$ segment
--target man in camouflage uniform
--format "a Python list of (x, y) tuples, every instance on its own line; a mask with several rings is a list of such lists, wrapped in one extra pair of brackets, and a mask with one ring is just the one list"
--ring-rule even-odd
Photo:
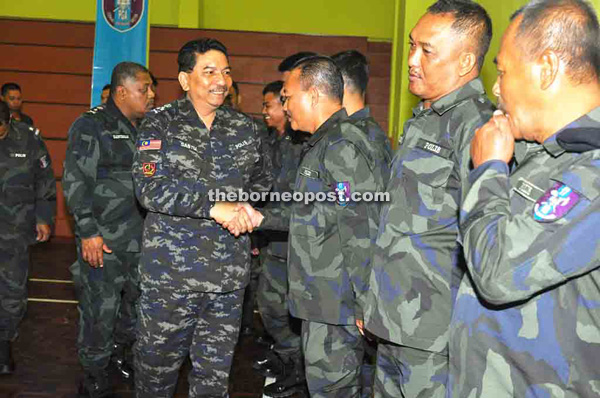
[(581, 0), (537, 0), (528, 4), (515, 15), (503, 38), (497, 59), (498, 77), (494, 90), (501, 110), (475, 134), (471, 150), (474, 169), (470, 175), (462, 206), (460, 228), (470, 277), (465, 276), (460, 284), (450, 330), (451, 396), (459, 398), (565, 397), (590, 398), (600, 395), (600, 227), (600, 62), (600, 30), (593, 6)]
[(410, 33), (409, 90), (422, 100), (413, 111), (413, 117), (405, 125), (400, 146), (392, 162), (391, 175), (387, 189), (392, 201), (384, 205), (374, 252), (369, 291), (365, 299), (365, 328), (385, 340), (378, 345), (376, 377), (374, 388), (376, 397), (445, 397), (448, 367), (448, 330), (455, 292), (463, 272), (461, 251), (457, 241), (459, 208), (469, 169), (469, 147), (474, 131), (489, 119), (493, 110), (478, 77), (491, 37), (491, 22), (483, 7), (469, 1), (451, 1), (441, 0), (429, 8)]
[(289, 207), (264, 211), (263, 215), (248, 208), (253, 224), (266, 229), (289, 229), (288, 268), (290, 314), (303, 320), (302, 335), (306, 377), (311, 397), (337, 397), (343, 395), (358, 397), (362, 389), (360, 376), (364, 353), (362, 338), (355, 324), (358, 315), (355, 296), (365, 293), (369, 274), (370, 247), (376, 235), (380, 204), (376, 202), (351, 201), (352, 193), (381, 192), (384, 188), (383, 176), (387, 171), (375, 160), (384, 157), (369, 140), (365, 133), (352, 124), (342, 106), (343, 78), (335, 63), (328, 57), (313, 57), (303, 61), (292, 70), (284, 85), (285, 110), (289, 115), (292, 129), (307, 131), (312, 134), (302, 154), (295, 186), (295, 193), (332, 194), (336, 201), (295, 202)]
[(189, 354), (193, 367), (188, 377), (190, 397), (226, 397), (230, 367), (239, 329), (245, 287), (249, 281), (250, 243), (247, 234), (236, 239), (218, 224), (236, 215), (238, 204), (212, 201), (210, 192), (216, 190), (229, 193), (269, 191), (272, 182), (270, 159), (264, 156), (257, 125), (250, 117), (227, 107), (221, 106), (231, 84), (230, 70), (226, 48), (213, 38), (187, 42), (178, 53), (179, 81), (187, 96), (150, 112), (142, 124), (139, 145), (133, 167), (137, 195), (141, 203), (149, 212), (145, 222), (143, 249), (140, 264), (141, 283), (140, 314), (136, 347), (136, 398), (171, 397), (175, 389), (181, 364)]
[(123, 62), (114, 67), (111, 80), (111, 94), (107, 102), (85, 113), (74, 122), (69, 131), (63, 179), (63, 186), (66, 202), (74, 217), (78, 254), (78, 260), (70, 267), (78, 295), (80, 316), (78, 342), (79, 359), (84, 369), (85, 377), (80, 387), (80, 395), (96, 397), (109, 396), (111, 389), (106, 370), (112, 354), (123, 376), (131, 379), (131, 370), (124, 362), (135, 338), (135, 306), (139, 293), (138, 265), (143, 224), (143, 212), (135, 198), (131, 168), (137, 140), (137, 124), (151, 106), (154, 95), (151, 87), (152, 81), (146, 67), (130, 62)]
[(14, 121), (10, 122), (10, 111), (7, 104), (0, 102), (0, 279), (0, 375), (13, 373), (14, 366), (11, 354), (11, 342), (18, 336), (17, 328), (26, 311), (27, 295), (26, 286), (29, 264), (29, 246), (36, 242), (43, 242), (49, 239), (56, 207), (56, 186), (49, 155), (38, 130), (23, 123)]
[[(305, 390), (305, 379), (296, 376), (297, 371), (303, 376), (303, 366), (301, 346), (300, 325), (299, 320), (290, 316), (287, 303), (288, 281), (287, 263), (288, 243), (288, 231), (259, 231), (264, 233), (269, 244), (261, 252), (262, 269), (259, 278), (257, 300), (262, 320), (266, 331), (275, 341), (273, 352), (269, 351), (266, 357), (256, 360), (252, 366), (265, 376), (277, 376), (278, 382), (265, 387), (264, 394), (272, 397), (288, 396), (296, 392)], [(304, 135), (291, 129), (284, 111), (280, 93), (283, 87), (283, 81), (274, 81), (263, 88), (263, 107), (262, 111), (265, 122), (274, 133), (275, 139), (272, 158), (275, 177), (272, 192), (293, 192)], [(270, 202), (265, 205), (266, 210), (283, 206), (289, 206), (290, 202)]]
[[(366, 94), (369, 77), (369, 66), (366, 57), (356, 50), (350, 50), (334, 54), (332, 58), (340, 70), (344, 80), (344, 90), (343, 105), (351, 121), (366, 134), (370, 142), (378, 148), (377, 153), (382, 154), (380, 158), (374, 160), (384, 166), (377, 166), (387, 172), (383, 177), (386, 185), (389, 179), (389, 167), (392, 157), (392, 152), (390, 141), (385, 133), (371, 115), (370, 110), (366, 103)], [(375, 372), (376, 352), (376, 342), (365, 338), (365, 360), (361, 371), (365, 388), (363, 390), (363, 397), (371, 397), (372, 393), (373, 380)]]

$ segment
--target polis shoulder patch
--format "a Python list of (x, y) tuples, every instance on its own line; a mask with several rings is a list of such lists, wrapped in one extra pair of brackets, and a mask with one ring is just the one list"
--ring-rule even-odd
[(156, 171), (156, 163), (143, 163), (142, 168), (142, 169), (144, 176), (149, 177), (151, 177), (155, 175)]
[(342, 182), (337, 182), (335, 187), (335, 191), (337, 199), (337, 204), (343, 207), (349, 203), (351, 199), (351, 190), (350, 183), (346, 181)]
[(140, 141), (139, 148), (137, 148), (141, 151), (146, 150), (160, 150), (162, 145), (162, 141), (153, 139), (154, 140), (144, 140)]
[(555, 182), (553, 186), (539, 199), (537, 201), (534, 206), (534, 219), (539, 222), (552, 222), (564, 217), (580, 200), (582, 196), (566, 185), (560, 182)]

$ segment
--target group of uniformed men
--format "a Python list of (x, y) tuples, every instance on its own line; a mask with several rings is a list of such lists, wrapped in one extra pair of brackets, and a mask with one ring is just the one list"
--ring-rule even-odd
[[(144, 66), (123, 62), (114, 69), (107, 103), (85, 113), (71, 126), (63, 182), (66, 201), (75, 219), (78, 259), (71, 269), (79, 296), (80, 324), (78, 354), (85, 373), (80, 396), (109, 397), (112, 393), (107, 371), (112, 360), (127, 378), (135, 365), (136, 397), (172, 397), (183, 359), (191, 357), (190, 397), (225, 397), (250, 266), (250, 232), (265, 230), (269, 245), (261, 251), (262, 265), (257, 300), (266, 331), (276, 340), (271, 352), (254, 362), (254, 369), (277, 378), (264, 392), (276, 398), (305, 392), (314, 397), (498, 397), (592, 397), (600, 395), (600, 229), (600, 30), (594, 8), (583, 0), (533, 0), (513, 15), (497, 55), (496, 107), (488, 100), (479, 76), (493, 32), (487, 11), (470, 0), (439, 0), (419, 19), (409, 35), (409, 90), (421, 100), (407, 121), (396, 154), (364, 103), (369, 69), (363, 55), (351, 50), (331, 57), (299, 53), (282, 64), (283, 80), (264, 87), (263, 117), (273, 134), (270, 139), (255, 120), (223, 103), (233, 83), (226, 48), (213, 38), (185, 43), (178, 54), (179, 82), (186, 96), (149, 112), (155, 95), (150, 73)], [(0, 102), (0, 217), (7, 226), (0, 234), (0, 374), (12, 371), (10, 344), (23, 313), (28, 243), (48, 240), (55, 196), (49, 157), (37, 132), (9, 119), (9, 108)], [(210, 201), (209, 193), (215, 191), (322, 193), (334, 191), (345, 197), (333, 202), (270, 202), (259, 208), (247, 203)], [(351, 201), (351, 193), (388, 192), (389, 202)], [(366, 353), (377, 342), (375, 374), (370, 373)], [(301, 321), (301, 333), (294, 331), (294, 319)]]

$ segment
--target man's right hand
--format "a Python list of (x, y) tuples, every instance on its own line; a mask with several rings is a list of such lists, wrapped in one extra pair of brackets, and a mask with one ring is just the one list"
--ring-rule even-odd
[(100, 235), (95, 237), (87, 238), (82, 238), (81, 241), (83, 259), (90, 264), (93, 268), (103, 267), (103, 252), (112, 253), (112, 252), (103, 241), (103, 239)]

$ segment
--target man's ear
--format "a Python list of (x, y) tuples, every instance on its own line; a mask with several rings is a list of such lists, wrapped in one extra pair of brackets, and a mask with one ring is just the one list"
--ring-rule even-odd
[(178, 80), (182, 89), (187, 92), (190, 89), (189, 84), (189, 77), (188, 73), (181, 71), (178, 75)]
[(556, 81), (558, 73), (560, 69), (560, 59), (556, 53), (552, 50), (546, 50), (541, 54), (536, 63), (539, 71), (539, 81), (540, 89), (545, 90), (547, 89)]
[(316, 107), (319, 101), (320, 93), (318, 89), (314, 86), (309, 89), (309, 94), (311, 103), (311, 107), (314, 108)]
[(459, 77), (463, 77), (469, 74), (477, 65), (477, 58), (475, 54), (471, 52), (463, 52), (459, 57)]
[(120, 101), (123, 101), (126, 97), (126, 90), (124, 86), (120, 85), (116, 87), (116, 93), (115, 97)]

